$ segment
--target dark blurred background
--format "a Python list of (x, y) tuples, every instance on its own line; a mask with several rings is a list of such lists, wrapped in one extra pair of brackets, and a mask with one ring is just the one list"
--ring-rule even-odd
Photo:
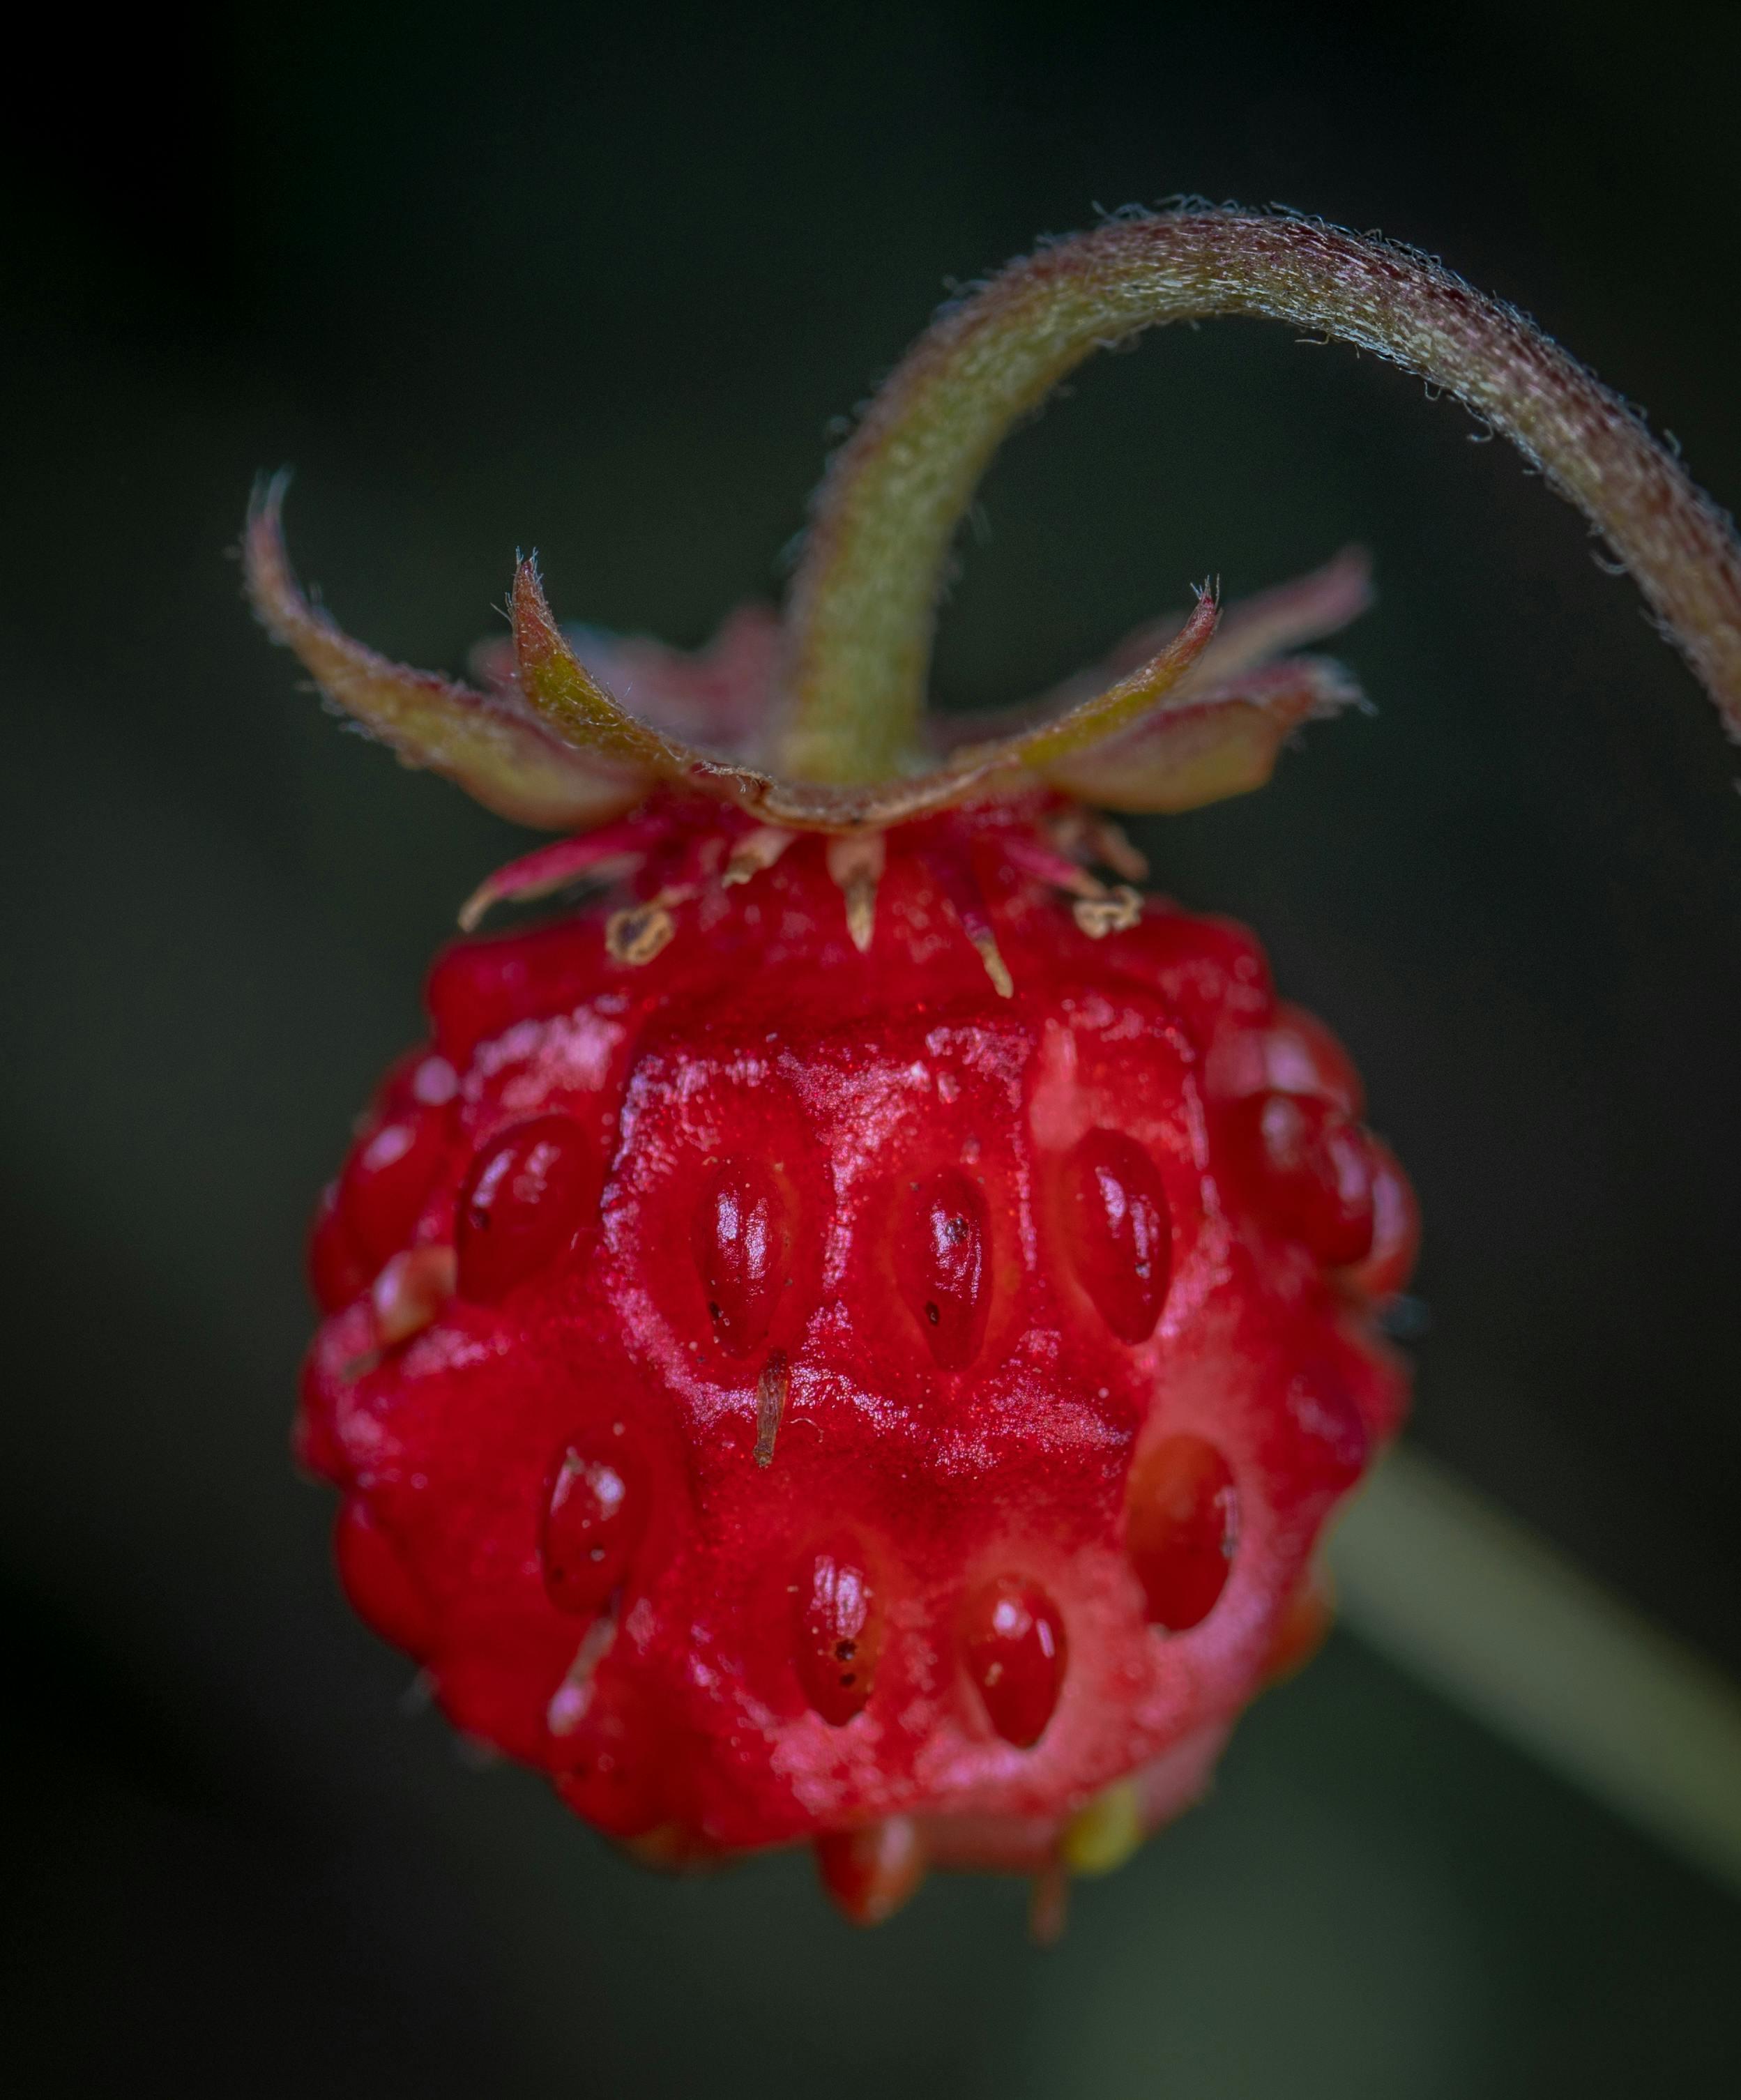
[[(1289, 204), (1417, 242), (1527, 308), (1671, 430), (1720, 499), (1740, 496), (1741, 174), (1731, 130), (1741, 18), (1675, 6), (1405, 8), (855, 4), (799, 11), (306, 0), (47, 19), (7, 98), (4, 283), (3, 672), (5, 1383), (5, 2057), (29, 2093), (984, 2095), (1377, 2096), (1718, 2093), (1741, 2082), (1741, 1907), (1344, 1637), (1247, 1721), (1214, 1799), (1112, 1882), (1082, 1886), (1061, 1948), (1029, 1949), (1013, 1886), (945, 1882), (869, 1938), (835, 1922), (794, 1857), (702, 1882), (661, 1882), (618, 1860), (522, 1773), (470, 1766), (339, 1599), (326, 1557), (327, 1498), (292, 1476), (284, 1433), (308, 1313), (298, 1271), (304, 1215), (380, 1065), (417, 1031), (420, 971), (462, 895), (521, 840), (451, 791), (338, 733), (245, 616), (229, 551), (255, 470), (293, 461), (292, 542), (346, 624), (390, 651), (448, 667), (496, 618), (515, 548), (536, 543), (563, 615), (694, 643), (735, 599), (774, 591), (829, 430), (914, 335), (946, 287), (1106, 208), (1183, 192)], [(941, 645), (942, 696), (987, 704), (1034, 690), (1213, 568), (1237, 594), (1363, 539), (1376, 549), (1382, 603), (1347, 642), (1379, 712), (1315, 731), (1264, 796), (1148, 830), (1164, 886), (1260, 928), (1285, 986), (1341, 1029), (1427, 1207), (1417, 1439), (1662, 1620), (1741, 1667), (1737, 1568), (1741, 761), (1572, 515), (1457, 412), (1382, 366), (1258, 327), (1220, 324), (1102, 362), (997, 466)]]

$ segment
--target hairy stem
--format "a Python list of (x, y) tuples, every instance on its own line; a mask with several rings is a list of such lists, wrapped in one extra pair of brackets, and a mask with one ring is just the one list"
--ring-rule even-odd
[(1413, 252), (1294, 218), (1188, 209), (1107, 225), (1012, 264), (923, 336), (879, 391), (821, 486), (791, 601), (790, 708), (779, 764), (797, 777), (845, 784), (885, 777), (911, 763), (924, 702), (937, 602), (953, 534), (998, 443), (1089, 352), (1167, 321), (1240, 315), (1270, 317), (1372, 351), (1441, 387), (1510, 439), (1598, 528), (1741, 741), (1741, 546), (1730, 522), (1625, 404), (1519, 314)]

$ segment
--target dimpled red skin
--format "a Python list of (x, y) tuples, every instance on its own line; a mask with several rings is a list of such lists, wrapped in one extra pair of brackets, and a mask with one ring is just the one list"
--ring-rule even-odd
[[(808, 1839), (841, 1860), (842, 1833), (910, 1817), (932, 1863), (1043, 1869), (1082, 1806), (1127, 1775), (1151, 1826), (1200, 1792), (1228, 1725), (1262, 1684), (1327, 1517), (1399, 1425), (1405, 1378), (1373, 1329), (1377, 1301), (1405, 1282), (1415, 1234), (1413, 1200), (1391, 1156), (1360, 1129), (1358, 1080), (1327, 1030), (1276, 999), (1259, 949), (1244, 930), (1148, 899), (1139, 923), (1096, 941), (1002, 846), (1037, 813), (1006, 804), (892, 831), (869, 953), (853, 948), (821, 838), (798, 837), (772, 869), (681, 903), (669, 945), (639, 967), (612, 958), (605, 927), (620, 897), (529, 930), (452, 946), (431, 973), (430, 1045), (396, 1066), (318, 1224), (312, 1268), (326, 1316), (310, 1354), (298, 1431), (306, 1462), (344, 1491), (341, 1573), (362, 1616), (421, 1662), (457, 1727), (546, 1771), (582, 1816), (660, 1858), (706, 1858)], [(1188, 1434), (1225, 1458), (1238, 1499), (1224, 1587), (1188, 1631), (1158, 1627), (1126, 1545), (1127, 1488), (1146, 1451)], [(461, 1198), (477, 1161), (518, 1123), (570, 1118), (593, 1163), (557, 1178), (572, 1215), (525, 1237), (539, 1257), (520, 1280), (469, 1298)], [(1333, 1271), (1298, 1238), (1299, 1174), (1277, 1192), (1242, 1131), (1266, 1090), (1307, 1099), (1373, 1180), (1372, 1245)], [(1045, 1675), (1015, 1688), (1016, 1743), (998, 1732), (970, 1615), (999, 1583), (1051, 1608), (1059, 1632)], [(1128, 1160), (1127, 1144), (1153, 1162), (1170, 1228), (1170, 1260), (1121, 1290), (1117, 1264), (1153, 1242), (1153, 1203), (1123, 1224), (1082, 1198), (1082, 1158)], [(378, 1274), (396, 1251), (451, 1247), (460, 1231), (458, 1289), (421, 1331), (382, 1348)], [(930, 871), (940, 850), (972, 864), (1015, 990), (1001, 998)], [(805, 1645), (862, 1626), (862, 1679), (836, 1694)], [(954, 1242), (928, 1254), (928, 1190), (965, 1185)], [(926, 1261), (942, 1261), (954, 1328), (939, 1361)], [(751, 1263), (747, 1327), (709, 1307)], [(759, 1233), (707, 1264), (707, 1232)], [(712, 1224), (725, 1185), (753, 1195)]]

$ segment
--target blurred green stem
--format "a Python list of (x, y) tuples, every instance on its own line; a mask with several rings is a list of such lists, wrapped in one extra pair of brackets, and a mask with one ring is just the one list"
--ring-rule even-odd
[(1370, 1645), (1714, 1877), (1741, 1891), (1741, 1692), (1700, 1654), (1663, 1630), (1428, 1458), (1406, 1447), (1391, 1454), (1338, 1526), (1329, 1552), (1346, 1625)]

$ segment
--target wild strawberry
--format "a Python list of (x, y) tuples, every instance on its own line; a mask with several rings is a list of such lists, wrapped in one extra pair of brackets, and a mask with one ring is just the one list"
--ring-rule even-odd
[(479, 691), (391, 665), (346, 638), (298, 591), (278, 536), (276, 490), (256, 505), (246, 548), (256, 607), (335, 699), (398, 748), (513, 815), (576, 834), (491, 878), (466, 915), (590, 879), (606, 893), (566, 917), (449, 949), (430, 978), (430, 1040), (394, 1070), (316, 1220), (311, 1268), (322, 1310), (299, 1415), (303, 1457), (342, 1492), (338, 1564), (357, 1609), (423, 1665), (457, 1726), (546, 1771), (573, 1808), (653, 1860), (707, 1860), (804, 1840), (848, 1915), (885, 1917), (933, 1864), (1060, 1874), (1106, 1867), (1201, 1791), (1232, 1721), (1261, 1684), (1303, 1660), (1328, 1620), (1312, 1559), (1325, 1520), (1399, 1424), (1405, 1383), (1374, 1317), (1408, 1276), (1417, 1223), (1402, 1171), (1364, 1127), (1358, 1077), (1326, 1029), (1279, 999), (1246, 933), (1137, 894), (1138, 857), (1083, 801), (1167, 811), (1259, 784), (1289, 729), (1353, 695), (1336, 666), (1281, 653), (1361, 609), (1365, 571), (1354, 556), (1223, 618), (1207, 593), (1188, 618), (1141, 634), (1022, 726), (924, 724), (921, 701), (931, 604), (953, 524), (998, 434), (1096, 341), (1180, 312), (1277, 310), (1345, 330), (1355, 288), (1364, 330), (1505, 423), (1520, 346), (1586, 408), (1607, 397), (1515, 320), (1413, 258), (1298, 223), (1190, 213), (1113, 226), (1018, 266), (938, 324), (881, 394), (826, 483), (787, 622), (743, 612), (702, 656), (562, 636), (529, 563), (515, 580), (513, 646), (483, 651)]

